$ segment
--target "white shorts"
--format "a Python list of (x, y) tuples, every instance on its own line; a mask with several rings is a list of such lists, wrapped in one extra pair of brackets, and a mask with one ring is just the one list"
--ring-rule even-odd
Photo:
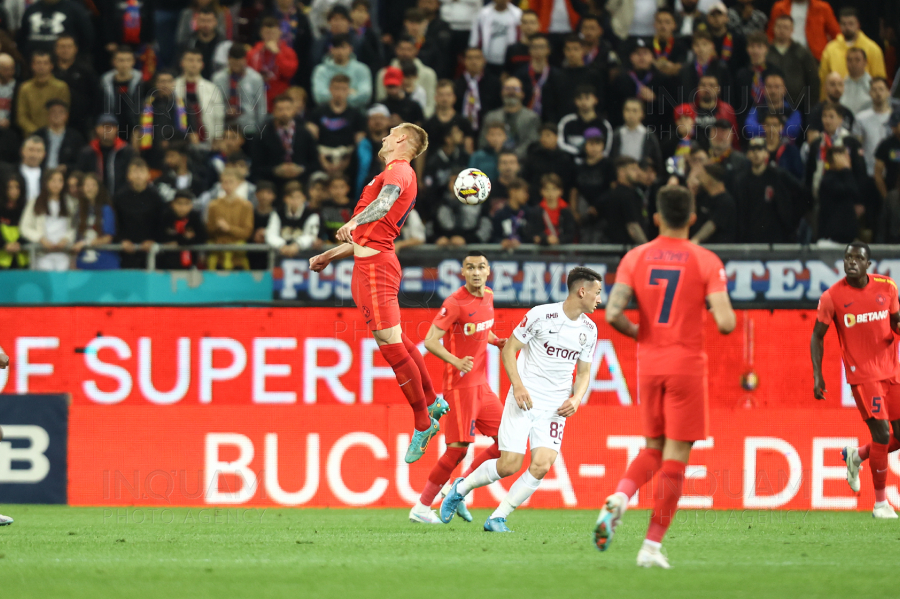
[(529, 442), (532, 450), (539, 447), (549, 448), (558, 452), (560, 449), (566, 418), (558, 415), (555, 410), (542, 410), (538, 409), (524, 410), (518, 407), (511, 387), (505, 403), (498, 435), (498, 443), (501, 450), (521, 454), (527, 454), (527, 446)]

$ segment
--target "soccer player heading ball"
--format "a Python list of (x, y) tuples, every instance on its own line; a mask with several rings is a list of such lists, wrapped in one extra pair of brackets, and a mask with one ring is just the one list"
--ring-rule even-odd
[(364, 189), (351, 220), (338, 230), (336, 237), (343, 244), (310, 259), (310, 270), (321, 273), (332, 261), (354, 256), (354, 267), (351, 288), (353, 298), (378, 344), (380, 351), (393, 370), (402, 391), (413, 410), (415, 429), (405, 457), (407, 463), (416, 462), (425, 453), (428, 442), (440, 431), (438, 421), (448, 410), (447, 403), (436, 395), (422, 356), (413, 342), (402, 332), (398, 296), (402, 273), (393, 244), (414, 205), (417, 193), (417, 178), (409, 163), (428, 148), (428, 137), (424, 130), (413, 124), (405, 123), (393, 128), (385, 138), (379, 156), (386, 164), (385, 170), (371, 181)]
[[(708, 304), (719, 331), (726, 335), (735, 328), (735, 317), (727, 291), (727, 280), (722, 262), (715, 254), (688, 241), (689, 229), (696, 219), (694, 202), (691, 193), (684, 187), (666, 186), (659, 191), (654, 221), (661, 231), (657, 238), (628, 252), (619, 264), (606, 312), (606, 321), (618, 331), (638, 341), (638, 389), (646, 446), (631, 463), (613, 495), (608, 497), (595, 526), (595, 544), (602, 552), (609, 548), (614, 533), (635, 493), (658, 473), (657, 493), (647, 535), (637, 558), (638, 566), (670, 568), (660, 549), (662, 539), (673, 519), (682, 493), (685, 471), (693, 442), (706, 439), (708, 435), (707, 358), (704, 350), (705, 312)], [(623, 312), (633, 296), (637, 300), (640, 325), (633, 324)]]
[[(456, 479), (441, 505), (440, 518), (445, 523), (451, 520), (465, 496), (474, 489), (485, 486), (518, 472), (523, 465), (527, 444), (531, 445), (531, 463), (484, 525), (484, 530), (491, 532), (510, 532), (505, 520), (512, 511), (530, 497), (537, 489), (558, 455), (567, 418), (575, 414), (589, 386), (591, 365), (597, 340), (597, 326), (585, 315), (595, 312), (602, 288), (601, 276), (593, 270), (577, 266), (567, 275), (568, 297), (563, 302), (538, 306), (530, 310), (508, 340), (501, 354), (502, 362), (511, 383), (499, 427), (500, 458), (487, 460), (466, 477)], [(577, 374), (572, 386), (573, 371)]]
[(859, 473), (862, 461), (870, 460), (875, 497), (873, 517), (894, 519), (898, 517), (886, 498), (886, 482), (889, 454), (900, 449), (900, 364), (896, 334), (900, 334), (900, 305), (897, 286), (891, 278), (880, 275), (868, 275), (867, 270), (871, 266), (869, 249), (866, 243), (854, 242), (845, 247), (844, 270), (846, 276), (822, 294), (810, 346), (815, 381), (814, 395), (817, 400), (825, 399), (825, 384), (821, 367), (824, 350), (824, 337), (831, 323), (835, 324), (842, 352), (847, 380), (858, 408), (871, 433), (872, 443), (859, 448), (845, 447), (841, 453), (847, 467), (847, 480), (853, 492), (859, 491)]

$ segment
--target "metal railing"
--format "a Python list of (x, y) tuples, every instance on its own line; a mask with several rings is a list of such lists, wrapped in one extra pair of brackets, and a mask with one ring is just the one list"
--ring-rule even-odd
[[(135, 244), (134, 253), (146, 253), (147, 257), (146, 271), (156, 271), (157, 258), (159, 254), (168, 253), (180, 253), (185, 251), (196, 252), (228, 252), (267, 253), (267, 269), (272, 270), (275, 266), (278, 254), (278, 249), (266, 244), (207, 244), (192, 246), (171, 246), (154, 243), (146, 252), (140, 248), (140, 244)], [(29, 254), (29, 268), (35, 271), (38, 254), (55, 253), (60, 250), (47, 250), (39, 244), (25, 244), (22, 249)], [(120, 253), (128, 253), (122, 244), (104, 244), (92, 246), (86, 249), (97, 251), (108, 251)]]

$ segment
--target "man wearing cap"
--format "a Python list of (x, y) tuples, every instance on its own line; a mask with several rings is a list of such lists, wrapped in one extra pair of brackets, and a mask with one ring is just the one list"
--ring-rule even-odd
[(770, 162), (770, 156), (764, 137), (750, 139), (747, 155), (751, 169), (735, 178), (735, 199), (737, 210), (737, 243), (792, 243), (796, 241), (796, 230), (801, 216), (807, 209), (807, 193), (800, 181), (779, 167)]
[(46, 103), (48, 125), (37, 130), (35, 134), (45, 140), (46, 155), (42, 168), (55, 168), (60, 165), (71, 172), (77, 162), (79, 154), (85, 144), (85, 140), (77, 130), (68, 126), (69, 106), (61, 100), (53, 99)]
[(404, 74), (399, 67), (390, 66), (385, 69), (382, 81), (387, 95), (382, 102), (388, 109), (393, 117), (392, 127), (404, 122), (420, 125), (424, 122), (424, 112), (421, 105), (406, 94), (404, 87)]
[[(400, 68), (403, 62), (410, 61), (414, 64), (417, 70), (418, 83), (425, 92), (431, 109), (434, 110), (434, 100), (437, 84), (437, 76), (435, 70), (423, 63), (419, 56), (419, 51), (412, 37), (404, 36), (397, 41), (394, 48), (395, 57), (388, 66)], [(384, 81), (386, 67), (377, 71), (375, 97), (377, 102), (383, 102), (387, 96)]]
[(350, 38), (345, 35), (334, 36), (329, 56), (320, 64), (316, 66), (313, 72), (312, 93), (314, 100), (317, 104), (323, 104), (329, 101), (329, 88), (332, 78), (338, 74), (343, 74), (350, 78), (350, 89), (349, 104), (355, 108), (363, 109), (370, 103), (372, 95), (371, 71), (366, 65), (357, 60), (353, 53)]
[(508, 136), (507, 147), (511, 147), (520, 159), (524, 160), (530, 145), (539, 140), (540, 117), (532, 111), (525, 108), (522, 103), (524, 96), (522, 84), (519, 79), (510, 76), (503, 84), (501, 93), (503, 101), (503, 107), (490, 112), (485, 117), (481, 138), (479, 145), (484, 146), (484, 133), (488, 125), (496, 122), (504, 124)]
[(670, 123), (670, 116), (663, 112), (668, 108), (665, 95), (660, 92), (665, 89), (668, 78), (658, 71), (653, 62), (653, 50), (643, 38), (637, 38), (632, 42), (630, 54), (630, 68), (626, 66), (613, 82), (610, 96), (609, 116), (612, 124), (617, 127), (623, 124), (622, 114), (625, 102), (631, 98), (637, 98), (641, 101), (643, 111), (646, 117), (646, 124), (653, 132), (660, 132), (662, 125)]
[(382, 161), (377, 158), (381, 149), (383, 138), (388, 135), (390, 128), (390, 111), (382, 104), (375, 104), (368, 109), (367, 116), (367, 129), (365, 137), (361, 140), (357, 146), (358, 169), (355, 184), (357, 198), (362, 192), (363, 187), (376, 176), (382, 172), (384, 165)]
[(706, 23), (698, 26), (698, 31), (706, 27), (712, 36), (719, 58), (726, 63), (732, 76), (749, 63), (746, 41), (743, 35), (728, 28), (728, 10), (724, 3), (718, 0), (707, 10)]
[(118, 137), (118, 122), (115, 116), (110, 114), (102, 114), (97, 120), (95, 131), (96, 137), (86, 146), (81, 149), (77, 164), (77, 169), (85, 173), (95, 173), (106, 186), (111, 198), (118, 191), (125, 188), (128, 166), (132, 159), (136, 157), (135, 153), (131, 146)]
[(667, 165), (667, 170), (672, 174), (683, 178), (687, 176), (689, 168), (687, 164), (695, 134), (695, 113), (692, 104), (683, 104), (676, 107), (673, 111), (673, 115), (675, 126), (674, 131), (670, 130), (664, 131), (661, 135), (660, 147), (663, 159)]

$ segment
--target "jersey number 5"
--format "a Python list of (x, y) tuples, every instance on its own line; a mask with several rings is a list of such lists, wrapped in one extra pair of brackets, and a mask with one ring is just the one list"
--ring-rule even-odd
[(650, 277), (649, 281), (650, 285), (665, 285), (665, 289), (661, 306), (658, 313), (658, 324), (668, 324), (675, 295), (680, 279), (681, 271), (676, 269), (671, 269), (653, 268), (650, 273)]

